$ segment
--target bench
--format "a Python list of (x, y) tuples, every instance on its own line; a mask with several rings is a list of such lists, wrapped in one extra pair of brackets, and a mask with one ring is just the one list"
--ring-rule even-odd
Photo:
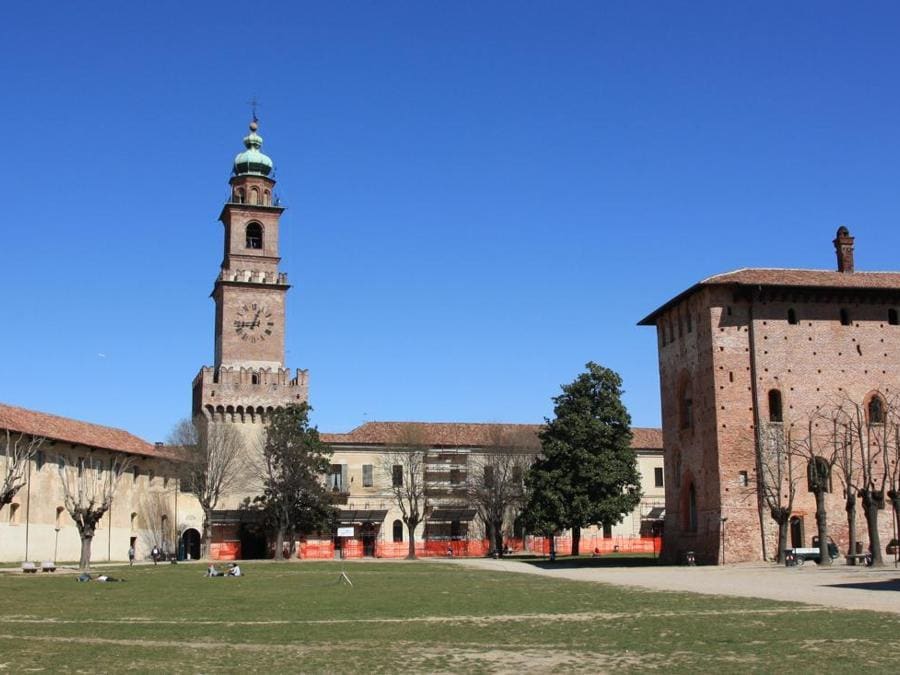
[(868, 565), (869, 554), (863, 553), (858, 554), (849, 554), (845, 555), (845, 560), (848, 565), (856, 565), (858, 561), (864, 562)]
[(41, 568), (42, 572), (55, 572), (56, 568), (55, 562), (49, 561), (42, 561)]
[(36, 565), (32, 562), (23, 562), (21, 566), (22, 573), (36, 573), (37, 569)]

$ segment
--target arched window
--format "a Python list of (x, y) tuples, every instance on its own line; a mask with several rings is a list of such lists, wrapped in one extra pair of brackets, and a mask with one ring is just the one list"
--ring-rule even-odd
[(401, 520), (397, 519), (398, 520), (393, 521), (393, 542), (398, 543), (403, 542), (403, 524)]
[(781, 423), (783, 419), (782, 398), (780, 390), (772, 389), (768, 393), (769, 421), (775, 423)]
[(896, 309), (890, 308), (888, 311), (888, 321), (889, 325), (900, 325), (900, 319), (898, 319), (898, 313)]
[(798, 323), (797, 316), (795, 309), (789, 307), (788, 312), (788, 323), (792, 325), (796, 325)]
[(850, 315), (848, 310), (844, 308), (840, 308), (840, 321), (842, 325), (846, 326), (851, 325)]
[(259, 375), (255, 373), (251, 375), (251, 380), (252, 384), (256, 385), (259, 384)]
[(250, 191), (250, 203), (254, 205), (259, 205), (260, 201), (259, 200), (259, 192), (256, 187), (252, 187)]
[(265, 190), (263, 194), (264, 196), (264, 205), (269, 206), (271, 205), (271, 194), (269, 190)]
[(824, 491), (829, 493), (832, 491), (831, 468), (828, 462), (822, 457), (815, 457), (810, 460), (807, 467), (808, 481), (808, 490), (814, 493), (824, 489)]
[(867, 408), (869, 424), (884, 424), (885, 420), (885, 416), (884, 403), (880, 396), (874, 395), (869, 402)]
[(246, 248), (251, 249), (262, 249), (263, 245), (263, 235), (262, 226), (258, 223), (252, 222), (247, 225), (246, 230)]
[(243, 188), (236, 188), (233, 195), (233, 198), (236, 203), (243, 204), (245, 201), (245, 192)]

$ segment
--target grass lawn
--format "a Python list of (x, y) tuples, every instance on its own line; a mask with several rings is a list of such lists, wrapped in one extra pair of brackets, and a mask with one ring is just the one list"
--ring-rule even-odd
[(354, 586), (338, 583), (341, 567), (336, 562), (242, 564), (246, 577), (206, 579), (202, 565), (166, 565), (102, 570), (127, 579), (126, 584), (76, 583), (73, 576), (42, 575), (0, 576), (0, 671), (92, 672), (151, 671), (171, 672), (424, 671), (605, 671), (620, 670), (804, 672), (885, 671), (895, 670), (900, 646), (900, 616), (824, 609), (771, 601), (644, 591), (510, 573), (481, 572), (442, 562), (357, 562), (345, 564)]

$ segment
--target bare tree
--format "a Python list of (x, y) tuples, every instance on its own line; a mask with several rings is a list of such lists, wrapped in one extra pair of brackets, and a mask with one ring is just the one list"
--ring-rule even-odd
[(159, 546), (164, 551), (175, 552), (176, 527), (169, 501), (164, 493), (153, 492), (144, 495), (141, 501), (141, 519), (146, 539), (144, 545), (148, 551), (154, 546)]
[(900, 560), (900, 402), (896, 396), (889, 401), (887, 412), (887, 417), (890, 422), (893, 442), (886, 448), (888, 452), (885, 457), (885, 466), (887, 477), (887, 496), (891, 503), (893, 515), (893, 537), (890, 543), (893, 548), (894, 561)]
[(847, 442), (857, 445), (858, 464), (855, 474), (855, 491), (860, 497), (867, 526), (873, 566), (884, 565), (878, 527), (878, 512), (885, 504), (885, 489), (889, 474), (887, 465), (897, 438), (896, 427), (896, 415), (888, 413), (887, 400), (879, 391), (870, 397), (869, 402), (865, 403), (846, 397), (841, 400), (836, 412), (838, 423), (847, 429)]
[(169, 440), (182, 460), (178, 465), (181, 483), (197, 498), (203, 512), (201, 554), (204, 558), (208, 556), (211, 537), (211, 524), (212, 514), (222, 497), (226, 496), (234, 489), (239, 476), (240, 467), (238, 459), (243, 449), (243, 441), (239, 432), (232, 425), (207, 423), (203, 421), (184, 419), (175, 426)]
[(0, 509), (12, 502), (18, 491), (26, 484), (28, 464), (34, 457), (45, 441), (45, 438), (21, 433), (15, 433), (5, 429), (5, 438), (3, 446), (0, 450), (5, 458), (5, 464), (0, 483)]
[[(834, 420), (833, 431), (833, 442), (837, 450), (836, 459), (837, 472), (843, 487), (845, 502), (845, 510), (848, 526), (848, 555), (856, 553), (857, 532), (856, 523), (856, 509), (858, 496), (856, 490), (856, 485), (859, 462), (859, 449), (857, 444), (853, 442), (853, 437), (842, 416), (840, 407), (836, 407), (832, 416)], [(850, 558), (850, 564), (855, 564), (855, 558)]]
[(401, 513), (401, 519), (408, 529), (408, 559), (415, 559), (415, 528), (425, 520), (427, 504), (425, 474), (426, 455), (428, 448), (425, 438), (424, 430), (416, 425), (405, 428), (400, 439), (382, 456), (381, 467), (390, 488), (390, 492)]
[(758, 490), (772, 518), (778, 528), (778, 544), (776, 560), (782, 563), (786, 547), (789, 524), (797, 489), (799, 478), (795, 471), (792, 454), (789, 450), (792, 430), (789, 425), (786, 430), (782, 422), (760, 423), (757, 436), (758, 474), (757, 478)]
[(476, 508), (483, 522), (493, 551), (502, 554), (503, 544), (504, 521), (514, 520), (525, 500), (524, 476), (540, 449), (538, 438), (534, 433), (522, 430), (510, 431), (497, 424), (489, 429), (490, 440), (480, 453), (470, 456), (467, 480), (467, 497), (470, 504)]
[(829, 548), (826, 496), (832, 489), (832, 470), (839, 457), (839, 446), (834, 440), (839, 426), (836, 417), (818, 410), (806, 418), (805, 431), (791, 423), (789, 434), (790, 438), (789, 451), (806, 463), (808, 490), (814, 494), (816, 505), (817, 538), (819, 543), (819, 566), (828, 566), (832, 564)]
[(65, 455), (58, 455), (58, 471), (64, 494), (64, 505), (77, 527), (81, 539), (80, 570), (90, 567), (91, 545), (99, 521), (110, 508), (122, 475), (133, 463), (130, 457), (118, 453), (110, 456), (107, 468), (99, 457), (80, 457), (74, 460)]

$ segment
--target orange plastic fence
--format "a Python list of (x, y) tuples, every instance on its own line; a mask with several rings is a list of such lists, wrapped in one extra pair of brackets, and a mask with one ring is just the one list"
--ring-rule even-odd
[(306, 540), (299, 542), (299, 557), (303, 559), (334, 559), (334, 547), (333, 542), (329, 539), (324, 540)]
[(210, 558), (213, 560), (235, 560), (240, 557), (241, 549), (240, 542), (214, 542), (210, 544)]
[[(579, 548), (580, 554), (587, 555), (594, 553), (601, 555), (613, 553), (644, 554), (660, 554), (662, 541), (659, 537), (620, 537), (607, 538), (592, 536), (586, 537), (582, 536)], [(528, 537), (525, 543), (526, 550), (545, 555), (550, 554), (550, 542), (548, 537)], [(556, 555), (571, 555), (572, 549), (572, 541), (570, 537), (554, 537)]]

